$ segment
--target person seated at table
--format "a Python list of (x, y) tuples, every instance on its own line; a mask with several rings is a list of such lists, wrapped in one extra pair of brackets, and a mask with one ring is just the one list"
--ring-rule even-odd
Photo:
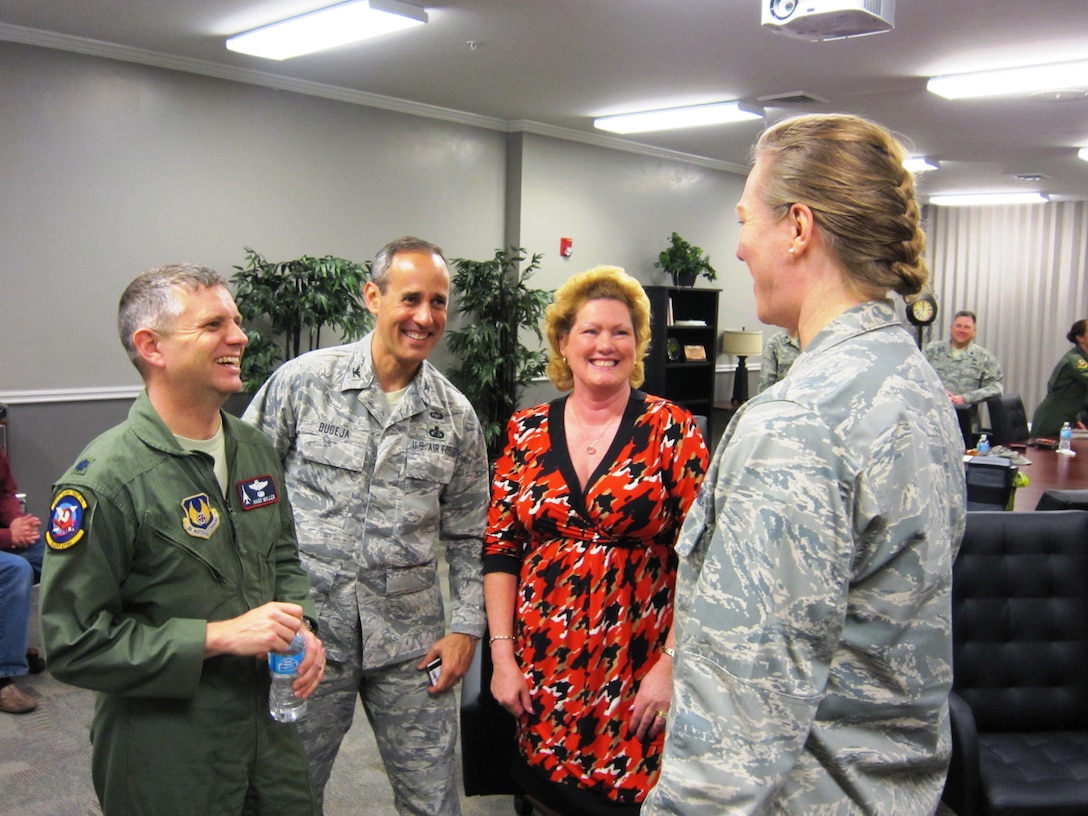
[(1088, 399), (1088, 318), (1075, 321), (1066, 336), (1073, 345), (1061, 358), (1053, 370), (1048, 383), (1047, 394), (1036, 409), (1032, 419), (1031, 432), (1034, 437), (1056, 435), (1066, 421), (1083, 429), (1086, 424), (1080, 416)]
[(961, 418), (965, 447), (972, 447), (980, 429), (978, 405), (985, 400), (1003, 395), (1003, 371), (995, 355), (974, 342), (977, 331), (977, 316), (969, 310), (960, 310), (954, 316), (949, 339), (930, 342), (924, 347), (924, 354), (940, 378), (957, 413), (966, 412), (966, 416)]
[(17, 494), (17, 487), (6, 453), (0, 448), (0, 711), (8, 713), (27, 713), (38, 708), (38, 700), (14, 686), (13, 678), (44, 670), (44, 662), (36, 651), (28, 648), (28, 629), (31, 612), (31, 588), (40, 577), (44, 551), (40, 519), (26, 512)]

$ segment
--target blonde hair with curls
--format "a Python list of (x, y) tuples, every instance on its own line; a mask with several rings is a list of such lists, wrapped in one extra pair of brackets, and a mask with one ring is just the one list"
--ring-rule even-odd
[(560, 341), (571, 332), (577, 313), (587, 301), (599, 299), (616, 300), (626, 305), (630, 313), (636, 341), (635, 364), (629, 380), (632, 388), (638, 388), (645, 379), (644, 360), (650, 345), (650, 304), (641, 284), (618, 266), (597, 266), (572, 277), (555, 292), (554, 301), (545, 311), (544, 328), (551, 350), (548, 356), (546, 372), (553, 385), (561, 391), (571, 390), (574, 384), (572, 370), (560, 352)]
[(857, 287), (880, 298), (890, 289), (907, 297), (925, 289), (930, 273), (924, 260), (925, 236), (919, 223), (921, 215), (912, 174), (903, 167), (904, 149), (884, 127), (858, 116), (839, 114), (794, 116), (769, 127), (761, 136), (753, 150), (754, 161), (766, 159), (762, 201), (784, 215), (795, 202), (809, 206), (817, 226)]

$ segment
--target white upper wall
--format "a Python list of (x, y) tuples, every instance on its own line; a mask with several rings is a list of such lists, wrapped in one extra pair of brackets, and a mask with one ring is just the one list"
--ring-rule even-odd
[[(164, 263), (190, 261), (213, 267), (229, 278), (248, 245), (272, 260), (331, 254), (363, 262), (390, 239), (409, 232), (440, 244), (450, 255), (489, 255), (503, 240), (505, 134), (232, 82), (0, 42), (0, 231), (4, 352), (0, 360), (0, 391), (112, 387), (141, 382), (122, 351), (115, 329), (116, 304), (125, 285), (141, 271)], [(17, 340), (24, 347), (21, 354), (10, 353)]]
[[(6, 353), (0, 357), (0, 393), (122, 388), (140, 384), (115, 333), (116, 304), (123, 287), (142, 270), (168, 262), (193, 261), (231, 275), (248, 246), (275, 260), (330, 253), (363, 262), (391, 238), (411, 232), (441, 245), (450, 257), (488, 258), (506, 242), (508, 207), (521, 208), (516, 223), (522, 247), (545, 255), (536, 287), (554, 290), (571, 274), (600, 263), (618, 264), (650, 285), (667, 281), (652, 265), (673, 229), (711, 254), (722, 293), (721, 328), (757, 325), (748, 272), (734, 257), (737, 225), (732, 209), (742, 190), (742, 176), (696, 165), (528, 134), (512, 141), (523, 177), (508, 191), (506, 133), (218, 79), (12, 43), (0, 43), (0, 268), (0, 316)], [(574, 238), (574, 257), (559, 258), (559, 238)]]

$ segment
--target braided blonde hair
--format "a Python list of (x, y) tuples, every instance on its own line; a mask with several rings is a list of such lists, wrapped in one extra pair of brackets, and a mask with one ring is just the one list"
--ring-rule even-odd
[(884, 127), (861, 117), (839, 114), (803, 115), (784, 120), (765, 130), (753, 150), (753, 159), (767, 159), (762, 194), (764, 203), (784, 214), (794, 202), (806, 204), (813, 212), (816, 225), (841, 260), (856, 287), (882, 298), (890, 288), (904, 297), (922, 292), (928, 282), (929, 270), (924, 259), (925, 237), (920, 225), (921, 215), (912, 174), (903, 167), (904, 149)]

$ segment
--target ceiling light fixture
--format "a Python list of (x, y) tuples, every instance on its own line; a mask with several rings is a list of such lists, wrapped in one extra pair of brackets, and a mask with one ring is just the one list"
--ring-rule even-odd
[(1088, 147), (1081, 147), (1078, 152), (1078, 158), (1085, 161), (1088, 161)]
[(622, 134), (656, 131), (730, 123), (760, 119), (765, 115), (762, 107), (735, 101), (600, 117), (594, 120), (594, 126), (599, 129)]
[(426, 9), (398, 0), (354, 0), (268, 25), (228, 38), (225, 45), (229, 50), (269, 59), (282, 60), (370, 38), (428, 22)]
[(939, 165), (936, 161), (924, 156), (912, 156), (906, 158), (903, 162), (903, 167), (911, 173), (917, 173), (939, 169)]
[(929, 203), (938, 206), (986, 206), (1016, 204), (1032, 204), (1045, 203), (1049, 201), (1048, 196), (1041, 192), (1033, 191), (1031, 192), (1011, 192), (976, 194), (964, 194), (934, 195), (929, 198)]
[(926, 90), (949, 99), (972, 98), (1032, 93), (1065, 89), (1072, 89), (1088, 86), (1088, 60), (984, 71), (929, 78)]

